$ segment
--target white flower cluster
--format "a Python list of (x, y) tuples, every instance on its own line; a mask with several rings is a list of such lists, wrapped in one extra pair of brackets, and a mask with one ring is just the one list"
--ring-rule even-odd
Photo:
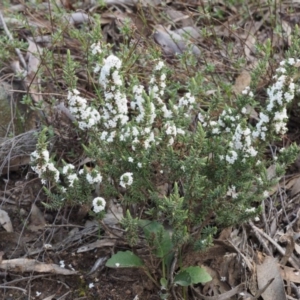
[(232, 141), (228, 144), (230, 145), (232, 149), (244, 151), (243, 152), (244, 157), (254, 157), (257, 155), (257, 151), (254, 148), (252, 144), (253, 139), (251, 135), (251, 131), (248, 127), (242, 128), (242, 124), (238, 124), (234, 133), (232, 137)]
[[(59, 182), (60, 173), (58, 169), (56, 169), (53, 163), (49, 161), (49, 154), (48, 150), (44, 149), (40, 151), (36, 150), (31, 153), (31, 161), (33, 165), (32, 168), (42, 179), (42, 183), (45, 185), (46, 181), (44, 178), (47, 174), (52, 176), (54, 178), (55, 182)], [(75, 166), (72, 164), (65, 164), (61, 171), (61, 173), (64, 177), (68, 183), (68, 187), (74, 187), (74, 182), (80, 180), (75, 170)], [(96, 184), (102, 182), (102, 177), (100, 173), (95, 169), (89, 172), (88, 173), (85, 169), (81, 169), (78, 174), (85, 177), (89, 184)], [(65, 193), (67, 192), (67, 189), (61, 185), (61, 191)]]
[(85, 177), (89, 184), (94, 184), (101, 183), (102, 181), (102, 177), (100, 173), (95, 169), (91, 170), (93, 171), (88, 172), (84, 169), (81, 169), (78, 173), (74, 172), (75, 166), (71, 164), (67, 164), (63, 167), (62, 172), (63, 176), (64, 175), (68, 182), (69, 187), (73, 187), (74, 186), (74, 182), (79, 179), (78, 175)]
[(86, 178), (90, 185), (91, 184), (97, 184), (102, 182), (102, 177), (100, 173), (96, 170), (95, 169), (93, 170), (89, 173), (86, 174)]
[(272, 86), (267, 89), (268, 101), (265, 113), (261, 112), (259, 116), (260, 116), (260, 121), (256, 124), (256, 129), (253, 133), (253, 137), (260, 138), (265, 141), (267, 129), (270, 123), (274, 127), (276, 134), (285, 134), (287, 130), (286, 124), (287, 120), (287, 116), (286, 105), (291, 102), (294, 98), (295, 92), (295, 85), (292, 78), (285, 75), (286, 71), (285, 66), (291, 65), (292, 66), (300, 61), (293, 58), (290, 58), (281, 62), (280, 63), (280, 67), (276, 70), (276, 74), (273, 78), (277, 80)]
[(128, 112), (127, 99), (125, 94), (122, 92), (123, 84), (122, 79), (119, 73), (122, 64), (119, 58), (113, 55), (111, 55), (106, 58), (100, 72), (99, 83), (103, 86), (104, 90), (105, 103), (102, 114), (103, 123), (107, 130), (103, 131), (100, 138), (108, 142), (112, 142), (116, 135), (116, 131), (117, 127), (122, 127), (129, 121)]
[(195, 101), (195, 97), (190, 94), (192, 93), (186, 93), (183, 97), (179, 99), (178, 108), (183, 108), (185, 112), (185, 116), (188, 117), (190, 117), (190, 114), (189, 114), (194, 107)]
[[(144, 86), (136, 84), (132, 88), (133, 98), (130, 103), (132, 123), (129, 120), (126, 95), (122, 92), (124, 88), (119, 71), (122, 65), (120, 60), (115, 55), (111, 55), (104, 60), (104, 64), (100, 71), (100, 77), (99, 81), (104, 89), (105, 104), (100, 116), (106, 129), (100, 134), (100, 139), (107, 142), (113, 142), (117, 134), (120, 141), (131, 141), (132, 149), (135, 151), (139, 145), (147, 150), (152, 144), (157, 145), (162, 140), (154, 135), (153, 127), (159, 112), (162, 112), (162, 117), (166, 119), (173, 117), (173, 113), (171, 109), (168, 109), (162, 98), (164, 95), (166, 75), (164, 68), (164, 64), (161, 60), (154, 66), (154, 73), (150, 79), (148, 94), (146, 92)], [(189, 112), (195, 102), (195, 98), (189, 93), (188, 93), (180, 99), (178, 106), (174, 106), (173, 109), (175, 111), (182, 107), (185, 112)], [(185, 134), (184, 130), (175, 127), (166, 121), (164, 128), (166, 131), (166, 135), (170, 135), (168, 145), (172, 145), (177, 134)], [(170, 131), (173, 127), (172, 134)]]
[(247, 95), (251, 97), (251, 99), (254, 95), (252, 91), (251, 91), (249, 86), (247, 86), (242, 92), (243, 95)]
[(144, 102), (146, 102), (143, 96), (144, 88), (142, 85), (135, 85), (134, 87), (133, 85), (134, 100), (132, 100), (130, 104), (132, 110), (137, 110), (138, 114), (135, 119), (135, 120), (138, 124), (140, 123), (144, 123), (146, 127), (152, 126), (153, 123), (156, 117), (155, 108), (154, 104), (152, 102), (146, 103)]
[(169, 121), (167, 121), (164, 128), (165, 128), (165, 131), (166, 135), (170, 136), (168, 143), (169, 146), (173, 145), (174, 141), (175, 137), (176, 139), (177, 134), (185, 134), (185, 131), (180, 128), (177, 128), (175, 124), (173, 122)]
[(234, 199), (238, 197), (238, 193), (236, 191), (236, 187), (234, 186), (230, 186), (232, 187), (229, 187), (227, 192), (226, 195), (233, 198)]
[(93, 51), (91, 51), (93, 55), (101, 54), (102, 53), (101, 44), (102, 43), (98, 42), (96, 43), (95, 43), (91, 45), (91, 50)]
[(123, 174), (120, 178), (120, 185), (124, 188), (128, 187), (126, 186), (131, 186), (133, 182), (133, 173), (129, 172), (127, 172)]
[(72, 171), (75, 169), (75, 166), (71, 164), (68, 164), (63, 167), (62, 174), (66, 176), (64, 177), (67, 179), (69, 187), (73, 187), (75, 181), (78, 181), (78, 177), (76, 173)]
[[(165, 118), (171, 117), (172, 112), (167, 109), (166, 105), (161, 98), (164, 94), (164, 90), (166, 86), (165, 82), (166, 76), (163, 70), (164, 63), (160, 60), (154, 68), (155, 73), (156, 76), (153, 75), (150, 79), (149, 89), (149, 93), (150, 97), (147, 96), (144, 87), (141, 85), (135, 85), (132, 90), (134, 97), (130, 104), (132, 111), (137, 114), (134, 120), (139, 126), (132, 126), (127, 128), (123, 130), (120, 136), (120, 140), (124, 140), (131, 136), (132, 142), (132, 149), (135, 151), (140, 144), (144, 149), (148, 149), (152, 144), (159, 144), (160, 139), (155, 137), (152, 127), (157, 116), (156, 110), (156, 106), (162, 110)], [(158, 85), (156, 85), (156, 77), (159, 77)]]
[(32, 152), (30, 158), (31, 162), (33, 165), (32, 167), (33, 171), (37, 173), (43, 184), (47, 183), (46, 182), (46, 181), (43, 177), (43, 175), (47, 173), (51, 175), (55, 181), (55, 182), (59, 182), (59, 177), (60, 173), (59, 172), (55, 167), (53, 163), (49, 161), (49, 154), (48, 150), (44, 149), (40, 150), (40, 151), (36, 150)]
[(100, 119), (100, 115), (99, 112), (95, 109), (87, 105), (87, 101), (85, 98), (81, 97), (79, 91), (75, 89), (74, 89), (70, 91), (69, 90), (67, 99), (68, 99), (69, 110), (75, 118), (77, 120), (79, 128), (83, 130), (88, 129), (99, 123)]
[[(254, 129), (241, 121), (241, 118), (237, 111), (230, 108), (225, 108), (219, 117), (218, 121), (207, 121), (208, 118), (205, 113), (200, 112), (198, 115), (198, 119), (202, 124), (203, 127), (208, 128), (211, 135), (219, 135), (224, 133), (228, 133), (231, 136), (228, 141), (229, 149), (228, 147), (226, 155), (220, 155), (220, 159), (224, 159), (230, 164), (234, 164), (240, 154), (243, 159), (257, 156), (257, 151), (254, 147), (254, 143), (257, 138), (264, 140), (266, 139), (266, 135), (272, 125), (276, 134), (284, 134), (287, 130), (286, 125), (287, 117), (286, 104), (290, 103), (294, 97), (295, 91), (295, 85), (292, 78), (288, 78), (284, 73), (286, 73), (285, 65), (293, 65), (299, 61), (291, 58), (281, 62), (280, 67), (276, 70), (277, 74), (273, 77), (277, 80), (267, 91), (268, 97), (268, 101), (266, 111), (259, 114), (259, 120)], [(248, 86), (242, 93), (243, 94), (253, 98), (253, 94)], [(242, 115), (247, 113), (247, 109), (244, 107), (241, 111)]]
[(106, 202), (104, 198), (100, 197), (96, 197), (96, 199), (95, 197), (92, 203), (93, 205), (93, 211), (96, 213), (98, 213), (104, 210), (105, 208)]
[(163, 113), (164, 118), (170, 119), (173, 115), (172, 111), (168, 109), (166, 105), (162, 99), (166, 85), (165, 81), (166, 79), (166, 74), (164, 71), (164, 63), (161, 61), (159, 61), (154, 68), (154, 73), (151, 77), (149, 83), (149, 93), (154, 101), (155, 104), (160, 108)]

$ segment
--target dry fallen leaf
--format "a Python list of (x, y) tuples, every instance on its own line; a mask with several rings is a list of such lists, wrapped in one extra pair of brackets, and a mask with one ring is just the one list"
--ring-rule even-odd
[(235, 81), (234, 88), (233, 86), (233, 90), (237, 95), (241, 94), (243, 90), (245, 90), (246, 87), (250, 86), (251, 80), (251, 75), (248, 71), (244, 70), (238, 75), (238, 76)]
[(31, 208), (30, 215), (30, 225), (27, 227), (32, 231), (37, 231), (44, 228), (46, 221), (43, 214), (37, 206), (33, 203)]
[(86, 23), (92, 20), (90, 16), (89, 17), (86, 13), (80, 12), (75, 12), (67, 16), (65, 16), (65, 18), (67, 21), (69, 23), (73, 25), (77, 25), (79, 24)]
[(296, 283), (300, 283), (300, 273), (299, 269), (297, 269), (290, 267), (279, 265), (280, 274), (284, 280), (289, 281)]
[(4, 229), (8, 232), (13, 232), (13, 227), (9, 216), (7, 212), (1, 209), (0, 210), (0, 223)]
[(295, 196), (300, 194), (300, 176), (296, 176), (298, 177), (294, 177), (292, 181), (293, 185), (292, 186), (291, 193), (291, 197), (295, 197)]
[(199, 31), (196, 27), (191, 26), (187, 26), (176, 30), (174, 32), (184, 37), (186, 37), (191, 40), (199, 40), (201, 37), (201, 35)]
[(118, 204), (113, 203), (113, 201), (110, 201), (107, 212), (103, 220), (104, 224), (105, 224), (108, 226), (112, 226), (118, 224), (119, 222), (123, 217), (123, 211), (122, 207)]
[(273, 300), (277, 299), (284, 300), (286, 299), (286, 295), (283, 280), (279, 269), (277, 260), (273, 257), (267, 256), (261, 265), (257, 265), (257, 280), (259, 289), (263, 289), (266, 284), (273, 278), (274, 280), (266, 290), (262, 294), (263, 300)]
[(201, 53), (200, 49), (195, 45), (187, 40), (187, 39), (175, 32), (170, 30), (165, 29), (157, 25), (156, 30), (156, 31), (153, 36), (155, 41), (161, 46), (163, 51), (166, 55), (170, 55), (181, 54), (185, 51), (190, 47), (193, 54), (197, 56), (199, 56)]

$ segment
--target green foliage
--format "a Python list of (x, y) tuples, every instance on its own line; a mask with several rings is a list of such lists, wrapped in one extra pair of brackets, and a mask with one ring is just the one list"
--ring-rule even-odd
[(125, 228), (126, 232), (127, 240), (128, 241), (130, 246), (133, 246), (137, 244), (138, 242), (138, 225), (139, 221), (138, 218), (132, 218), (132, 217), (129, 211), (127, 210), (125, 217), (121, 220), (121, 225)]
[(126, 252), (120, 251), (115, 254), (111, 256), (111, 258), (107, 260), (106, 265), (107, 267), (114, 268), (127, 268), (138, 267), (142, 267), (144, 264), (140, 258), (130, 251), (124, 251)]
[(169, 255), (170, 255), (174, 246), (171, 240), (170, 233), (166, 230), (164, 228), (161, 224), (156, 221), (139, 220), (139, 225), (143, 230), (148, 243), (154, 254), (159, 258), (167, 259), (165, 258)]
[[(121, 29), (124, 40), (118, 48), (119, 52), (111, 53), (112, 46), (101, 42), (100, 20), (96, 20), (96, 25), (89, 34), (82, 35), (83, 29), (73, 28), (69, 34), (80, 41), (82, 50), (87, 52), (86, 59), (87, 77), (94, 95), (88, 99), (84, 98), (77, 89), (80, 84), (76, 75), (81, 67), (68, 49), (63, 69), (63, 78), (67, 87), (65, 94), (68, 101), (66, 105), (74, 119), (77, 137), (75, 149), (68, 149), (72, 154), (66, 159), (64, 151), (49, 154), (48, 129), (42, 130), (39, 136), (37, 148), (32, 158), (32, 166), (43, 182), (45, 192), (49, 199), (45, 205), (50, 209), (87, 204), (94, 210), (93, 215), (101, 220), (105, 214), (105, 200), (117, 199), (126, 212), (120, 223), (125, 230), (127, 241), (131, 247), (146, 245), (154, 261), (161, 265), (160, 284), (167, 289), (174, 283), (183, 286), (210, 281), (209, 275), (200, 267), (189, 267), (180, 271), (174, 276), (169, 272), (178, 255), (187, 255), (180, 250), (190, 244), (196, 252), (209, 248), (217, 231), (227, 226), (242, 223), (260, 214), (260, 202), (268, 196), (268, 192), (300, 152), (297, 144), (283, 149), (271, 157), (265, 153), (270, 144), (273, 148), (286, 132), (287, 110), (291, 105), (299, 84), (295, 58), (300, 50), (299, 32), (296, 28), (292, 46), (276, 70), (274, 79), (266, 90), (264, 102), (255, 92), (262, 77), (266, 77), (269, 66), (275, 64), (271, 42), (256, 46), (256, 55), (260, 58), (251, 74), (251, 86), (246, 88), (240, 95), (234, 95), (232, 83), (225, 77), (213, 78), (217, 66), (207, 62), (201, 69), (197, 60), (189, 51), (179, 56), (175, 66), (165, 64), (161, 60), (159, 51), (154, 47), (141, 52), (131, 40), (133, 33), (130, 23), (125, 20)], [(117, 252), (107, 263), (107, 267), (142, 267), (153, 281), (157, 283), (141, 259), (131, 252)], [(71, 164), (69, 160), (78, 161), (77, 149), (87, 157), (92, 167), (84, 167)], [(209, 7), (204, 18), (223, 18), (221, 9)], [(272, 165), (276, 167), (275, 178), (268, 179), (267, 169)], [(234, 61), (236, 69), (242, 69), (245, 64), (245, 58)], [(63, 44), (62, 26), (57, 32), (56, 41)], [(258, 112), (257, 120), (252, 120), (251, 109)], [(49, 52), (44, 55), (47, 61), (53, 59), (53, 53)], [(210, 36), (209, 28), (203, 28), (203, 35)], [(187, 75), (182, 78), (176, 77), (177, 71)], [(234, 49), (230, 44), (227, 50), (233, 55)], [(57, 11), (53, 17), (59, 18), (61, 12)], [(220, 46), (224, 41), (216, 40), (216, 45)], [(277, 92), (282, 93), (279, 101)], [(99, 197), (92, 199), (95, 192)]]
[(183, 286), (188, 286), (193, 284), (204, 283), (205, 283), (212, 280), (212, 278), (204, 269), (197, 266), (195, 267), (189, 267), (180, 271), (174, 278), (174, 284), (177, 284)]

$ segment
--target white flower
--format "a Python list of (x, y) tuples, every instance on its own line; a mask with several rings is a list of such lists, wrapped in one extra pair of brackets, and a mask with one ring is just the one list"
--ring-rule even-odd
[(177, 134), (184, 135), (185, 133), (185, 131), (183, 129), (179, 128), (177, 128)]
[(36, 295), (38, 298), (41, 294), (41, 292), (37, 291), (36, 290)]
[(96, 43), (95, 43), (91, 45), (92, 53), (93, 55), (100, 54), (102, 53), (101, 46), (100, 42)]
[(120, 263), (115, 263), (115, 266), (118, 267), (120, 266)]
[(251, 157), (255, 157), (257, 154), (258, 153), (257, 150), (256, 151), (253, 147), (249, 147), (251, 148), (247, 149), (247, 153), (249, 153)]
[(161, 70), (164, 66), (164, 62), (163, 61), (159, 61), (155, 67), (154, 70), (157, 71)]
[(44, 244), (43, 248), (44, 246), (44, 249), (49, 250), (47, 249), (52, 249), (52, 245), (50, 244)]
[(242, 94), (247, 95), (250, 89), (250, 88), (248, 85), (247, 88), (246, 86), (242, 92)]
[(100, 139), (102, 140), (106, 140), (106, 135), (107, 137), (108, 133), (107, 131), (103, 131), (101, 134)]
[(122, 85), (122, 81), (118, 71), (116, 70), (112, 73), (112, 77), (115, 85), (120, 86)]
[(60, 261), (59, 262), (61, 268), (65, 268), (64, 260), (62, 260)]
[(282, 60), (279, 64), (280, 66), (284, 66), (285, 64), (285, 60)]
[(276, 69), (276, 73), (286, 73), (286, 69), (282, 67), (278, 67), (280, 68)]
[(175, 138), (171, 137), (168, 142), (168, 146), (172, 146), (174, 143), (174, 139)]
[(294, 58), (289, 58), (287, 61), (288, 64), (290, 65), (294, 65), (296, 62)]
[(95, 197), (97, 198), (94, 198), (92, 205), (93, 203), (93, 211), (96, 213), (98, 213), (104, 210), (105, 208), (106, 202), (104, 198), (100, 197)]
[(216, 128), (213, 128), (212, 133), (215, 134), (219, 134), (220, 132), (219, 128), (218, 127), (214, 127)]
[(246, 115), (247, 111), (246, 107), (243, 107), (241, 111), (244, 115), (245, 113)]
[(120, 178), (120, 184), (123, 188), (127, 188), (125, 187), (132, 185), (133, 181), (133, 173), (129, 172), (127, 172), (123, 174)]
[(96, 64), (93, 70), (94, 73), (98, 73), (99, 72), (101, 68), (100, 64), (96, 63)]
[(87, 181), (91, 184), (98, 183), (100, 183), (102, 181), (102, 177), (100, 173), (98, 171), (94, 170), (90, 173), (87, 173), (86, 176)]
[[(117, 57), (113, 55), (111, 55), (104, 59), (104, 64), (100, 72), (99, 83), (106, 89), (108, 81), (108, 76), (111, 75), (111, 69), (113, 68), (118, 70), (120, 69), (122, 64), (120, 59)], [(117, 82), (117, 86), (121, 85), (122, 84), (121, 79), (118, 74), (118, 72), (117, 72), (113, 75), (113, 79), (116, 85)], [(111, 86), (111, 89), (112, 91), (116, 88), (113, 86)]]
[(251, 208), (244, 209), (246, 210), (244, 211), (248, 213), (255, 212), (255, 207), (253, 207)]
[(94, 287), (94, 284), (93, 283), (89, 283), (89, 287), (90, 289)]
[(31, 161), (34, 161), (39, 158), (39, 155), (36, 149), (35, 151), (30, 154), (30, 157)]
[(46, 162), (50, 161), (49, 160), (49, 151), (47, 150), (43, 150), (41, 154), (43, 154), (41, 156), (45, 161)]
[(70, 172), (68, 171), (75, 169), (75, 166), (71, 164), (68, 164), (64, 166), (62, 172), (62, 174), (66, 174)]
[(234, 199), (238, 197), (238, 193), (236, 191), (236, 187), (234, 186), (230, 186), (232, 187), (229, 187), (227, 192), (226, 195), (233, 198)]
[(105, 61), (105, 66), (106, 64), (109, 68), (116, 67), (114, 68), (119, 69), (121, 68), (121, 64), (122, 64), (120, 59), (114, 55), (111, 55), (107, 57), (104, 61)]
[(76, 180), (78, 180), (77, 174), (69, 174), (67, 177), (68, 182), (69, 180), (69, 186), (72, 187), (73, 187), (75, 179)]
[(61, 187), (60, 189), (62, 193), (66, 193), (67, 191), (68, 190), (64, 187)]
[(267, 198), (268, 196), (269, 198), (269, 192), (268, 191), (264, 191), (263, 193), (263, 197)]
[(225, 158), (226, 160), (229, 164), (233, 164), (237, 159), (238, 158), (238, 154), (233, 150), (231, 150), (226, 156)]
[(129, 157), (128, 160), (129, 162), (133, 162), (135, 160), (131, 157)]
[(177, 130), (176, 126), (172, 124), (169, 122), (167, 122), (165, 128), (166, 126), (166, 134), (168, 135), (172, 135), (176, 136), (177, 134)]
[(137, 163), (138, 168), (142, 168), (142, 163), (138, 162), (140, 163)]
[(47, 164), (47, 168), (52, 174), (53, 172), (54, 178), (54, 180), (57, 182), (59, 182), (59, 177), (60, 173), (59, 172), (55, 167), (53, 163), (49, 163)]
[(198, 113), (198, 120), (202, 123), (204, 123), (205, 119), (204, 121), (204, 116), (200, 113)]

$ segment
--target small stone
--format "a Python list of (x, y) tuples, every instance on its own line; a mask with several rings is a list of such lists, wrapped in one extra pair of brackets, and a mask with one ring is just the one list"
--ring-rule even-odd
[(128, 296), (129, 294), (130, 296), (131, 292), (130, 290), (126, 290), (125, 292)]

